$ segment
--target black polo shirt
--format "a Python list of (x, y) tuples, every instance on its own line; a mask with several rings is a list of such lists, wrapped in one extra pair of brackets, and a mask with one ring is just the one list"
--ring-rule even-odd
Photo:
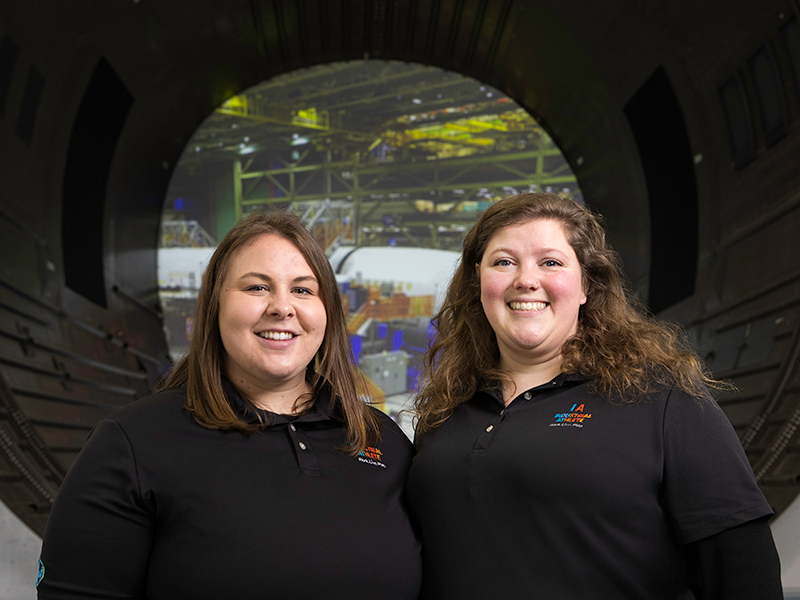
[(412, 513), (420, 527), (423, 543), (423, 598), (436, 600), (492, 598), (595, 599), (689, 599), (687, 565), (683, 546), (772, 512), (757, 485), (736, 433), (720, 408), (710, 401), (698, 401), (680, 392), (664, 390), (639, 403), (614, 403), (589, 392), (589, 382), (578, 377), (561, 375), (553, 381), (520, 394), (507, 407), (489, 391), (480, 391), (439, 427), (419, 437), (407, 491)]
[[(275, 422), (269, 429), (254, 435), (209, 430), (197, 425), (184, 408), (185, 390), (172, 389), (141, 399), (99, 422), (61, 487), (48, 522), (42, 550), (44, 576), (39, 588), (39, 599), (115, 598), (186, 599), (198, 600), (285, 598), (301, 600), (374, 598), (416, 600), (420, 583), (420, 548), (408, 520), (402, 492), (414, 449), (399, 428), (385, 416), (382, 442), (356, 458), (336, 449), (345, 440), (345, 426), (322, 397), (311, 412), (297, 418), (261, 413)], [(230, 387), (229, 400), (252, 421), (258, 417)]]

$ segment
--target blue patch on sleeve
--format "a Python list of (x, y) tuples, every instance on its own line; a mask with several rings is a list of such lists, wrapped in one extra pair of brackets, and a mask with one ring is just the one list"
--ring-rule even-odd
[(38, 574), (36, 584), (37, 589), (44, 577), (45, 572), (45, 568), (43, 563), (40, 558), (38, 565)]

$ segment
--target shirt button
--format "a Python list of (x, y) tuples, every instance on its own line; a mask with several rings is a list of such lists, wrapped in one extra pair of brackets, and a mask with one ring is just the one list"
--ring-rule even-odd
[(557, 381), (553, 381), (552, 380), (551, 385), (557, 385)]
[(299, 446), (302, 450), (306, 450), (307, 448), (306, 444), (303, 442), (299, 442)]
[(494, 428), (493, 425), (489, 425), (486, 429), (485, 431), (487, 432), (491, 432), (493, 429)]
[(291, 430), (291, 431), (295, 432), (296, 430), (296, 428), (294, 424), (290, 424), (289, 427)]
[(500, 413), (500, 416), (503, 416), (505, 412), (505, 409), (502, 409)]
[(525, 392), (524, 397), (526, 400), (530, 400), (532, 396), (533, 395), (529, 392)]

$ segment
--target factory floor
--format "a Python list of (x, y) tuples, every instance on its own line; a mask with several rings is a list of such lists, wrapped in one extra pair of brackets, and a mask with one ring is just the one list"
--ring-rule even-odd
[(35, 600), (37, 595), (35, 585), (38, 572), (38, 562), (41, 545), (41, 539), (19, 520), (4, 504), (0, 501), (0, 597), (4, 600)]
[(412, 399), (413, 394), (409, 392), (405, 393), (386, 396), (385, 405), (385, 410), (398, 424), (407, 436), (413, 441), (414, 431), (410, 412)]

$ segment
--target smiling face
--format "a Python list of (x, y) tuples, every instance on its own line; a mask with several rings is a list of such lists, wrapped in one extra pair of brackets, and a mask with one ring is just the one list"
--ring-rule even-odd
[(219, 298), (219, 329), (224, 351), (224, 367), (226, 375), (241, 392), (252, 400), (263, 394), (302, 388), (305, 383), (305, 372), (323, 341), (327, 320), (317, 278), (303, 255), (293, 243), (278, 235), (269, 234), (258, 237), (235, 252), (230, 260)]
[(579, 262), (559, 222), (546, 219), (539, 219), (517, 225), (500, 228), (490, 239), (478, 267), (480, 276), (482, 306), (489, 322), (496, 335), (501, 358), (501, 368), (507, 368), (512, 364), (559, 364), (561, 348), (566, 340), (577, 332), (579, 307), (587, 301)]

